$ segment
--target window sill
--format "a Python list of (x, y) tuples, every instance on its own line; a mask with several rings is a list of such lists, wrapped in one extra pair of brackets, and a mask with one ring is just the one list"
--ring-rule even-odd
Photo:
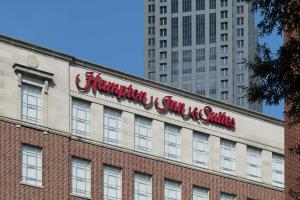
[(93, 198), (89, 197), (83, 196), (75, 194), (70, 193), (70, 195), (78, 198), (86, 199), (90, 200)]
[(34, 185), (26, 183), (25, 183), (21, 181), (20, 183), (21, 185), (28, 186), (36, 188), (42, 189), (45, 187), (43, 186)]

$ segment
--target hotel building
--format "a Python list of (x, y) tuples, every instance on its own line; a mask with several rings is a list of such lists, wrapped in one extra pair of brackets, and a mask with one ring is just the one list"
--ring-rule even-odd
[(65, 54), (0, 35), (0, 188), (0, 199), (10, 200), (21, 199), (60, 199), (149, 200), (209, 200), (270, 200), (282, 200), (284, 196), (284, 135), (283, 122), (256, 112), (155, 82), (137, 77), (75, 58)]

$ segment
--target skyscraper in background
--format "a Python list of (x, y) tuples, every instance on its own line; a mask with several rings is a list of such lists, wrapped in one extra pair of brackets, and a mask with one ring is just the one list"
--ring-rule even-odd
[(249, 71), (243, 63), (244, 59), (251, 60), (254, 56), (256, 51), (257, 35), (256, 29), (254, 23), (254, 17), (251, 11), (251, 6), (242, 0), (144, 0), (144, 44), (144, 74), (145, 78), (153, 80), (199, 94), (261, 112), (262, 112), (262, 103), (249, 104), (245, 96), (244, 88), (249, 84)]

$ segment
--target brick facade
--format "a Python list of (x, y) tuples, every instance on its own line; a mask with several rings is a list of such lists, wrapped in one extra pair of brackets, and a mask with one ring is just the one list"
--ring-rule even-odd
[[(209, 189), (209, 193), (210, 199), (216, 200), (220, 198), (220, 192), (232, 193), (235, 194), (238, 200), (254, 199), (275, 200), (280, 200), (284, 199), (284, 192), (238, 180), (207, 173), (199, 170), (195, 170), (162, 161), (147, 158), (118, 150), (108, 148), (73, 139), (67, 136), (56, 134), (50, 132), (46, 134), (42, 131), (22, 126), (20, 127), (13, 123), (0, 121), (0, 174), (1, 178), (0, 185), (0, 199), (11, 200), (24, 199), (29, 200), (40, 199), (82, 199), (70, 195), (71, 187), (71, 167), (70, 162), (72, 156), (91, 160), (92, 174), (92, 199), (102, 199), (103, 175), (103, 164), (115, 166), (122, 168), (122, 199), (133, 199), (133, 176), (135, 171), (148, 174), (152, 176), (152, 187), (153, 199), (158, 200), (163, 199), (163, 190), (165, 178), (181, 182), (182, 198), (184, 200), (191, 199), (191, 193), (193, 185), (204, 187)], [(20, 183), (21, 175), (21, 143), (42, 147), (43, 167), (43, 183), (41, 188), (25, 185)], [(300, 168), (298, 164), (298, 173)], [(293, 175), (291, 171), (289, 175)]]

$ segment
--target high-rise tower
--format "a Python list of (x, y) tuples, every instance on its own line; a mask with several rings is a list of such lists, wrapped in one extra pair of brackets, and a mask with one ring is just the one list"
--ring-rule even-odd
[(262, 103), (249, 104), (245, 96), (244, 88), (249, 84), (249, 71), (243, 63), (244, 59), (251, 60), (256, 52), (257, 34), (254, 22), (254, 18), (251, 12), (251, 6), (242, 0), (144, 0), (145, 17), (144, 18), (144, 40), (145, 44), (144, 51), (144, 76), (149, 79), (196, 93), (261, 112), (262, 110)]

